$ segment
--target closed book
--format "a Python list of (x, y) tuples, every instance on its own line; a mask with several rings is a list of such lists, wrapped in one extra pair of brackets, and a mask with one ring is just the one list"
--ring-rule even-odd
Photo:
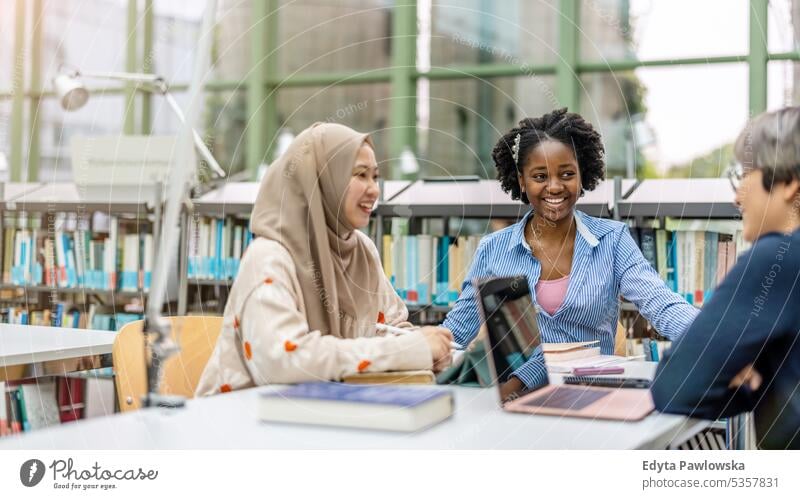
[(436, 378), (432, 370), (412, 370), (410, 371), (400, 371), (380, 372), (370, 373), (372, 372), (360, 373), (344, 376), (342, 380), (344, 383), (357, 384), (436, 384)]
[(668, 279), (668, 273), (669, 263), (667, 257), (668, 252), (667, 248), (668, 242), (667, 230), (660, 229), (655, 231), (656, 239), (656, 252), (657, 270), (662, 280), (667, 281)]
[(0, 381), (0, 437), (5, 436), (11, 431), (8, 424), (8, 413), (7, 404), (6, 385), (4, 381)]
[(56, 381), (52, 379), (47, 381), (38, 381), (34, 383), (20, 385), (19, 389), (22, 393), (19, 403), (24, 404), (22, 411), (25, 430), (36, 430), (49, 427), (54, 426), (60, 423), (59, 413), (56, 395)]
[(62, 377), (58, 379), (58, 394), (59, 418), (62, 423), (81, 419), (83, 410), (83, 388), (84, 380), (77, 378), (66, 378)]
[(575, 342), (542, 343), (542, 349), (544, 353), (561, 353), (571, 351), (584, 349), (599, 344), (599, 340), (591, 340), (593, 341)]
[(654, 229), (650, 228), (642, 228), (639, 230), (640, 236), (640, 241), (642, 254), (654, 269), (658, 269), (657, 259), (656, 236)]
[(451, 416), (453, 412), (453, 398), (451, 392), (445, 389), (366, 385), (354, 385), (325, 382), (300, 384), (283, 390), (263, 392), (260, 396), (258, 414), (261, 421), (313, 424), (399, 431), (415, 431), (435, 424)]
[(601, 352), (599, 347), (581, 348), (556, 352), (549, 352), (545, 351), (544, 356), (546, 362), (552, 362), (556, 363), (558, 362), (599, 356)]
[(433, 303), (439, 305), (447, 305), (449, 301), (448, 285), (449, 283), (449, 254), (450, 240), (449, 236), (444, 236), (438, 239), (437, 248), (437, 259), (435, 264), (436, 268), (436, 295)]
[(417, 275), (416, 288), (419, 298), (419, 303), (423, 304), (427, 304), (431, 303), (431, 293), (433, 289), (431, 285), (432, 277), (435, 276), (433, 253), (434, 244), (432, 236), (425, 234), (416, 235), (417, 247)]
[(715, 286), (719, 285), (722, 281), (727, 271), (727, 264), (726, 259), (727, 253), (726, 248), (727, 242), (723, 241), (719, 241), (717, 247), (717, 262), (715, 278)]

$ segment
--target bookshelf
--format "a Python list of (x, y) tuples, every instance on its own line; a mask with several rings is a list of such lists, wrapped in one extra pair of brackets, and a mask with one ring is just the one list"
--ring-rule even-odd
[[(260, 182), (227, 182), (219, 187), (203, 194), (193, 200), (191, 210), (185, 210), (181, 223), (182, 239), (179, 257), (180, 276), (178, 298), (178, 315), (185, 315), (189, 309), (190, 289), (197, 298), (194, 302), (196, 308), (216, 308), (218, 314), (222, 312), (229, 288), (233, 281), (233, 276), (226, 277), (212, 276), (198, 276), (190, 262), (192, 254), (197, 255), (197, 251), (192, 251), (196, 242), (191, 242), (192, 237), (196, 237), (197, 224), (203, 221), (222, 220), (226, 222), (233, 219), (233, 225), (238, 225), (246, 228), (258, 193)], [(391, 199), (410, 185), (410, 181), (397, 181), (387, 180), (382, 182), (381, 194), (384, 199)], [(231, 256), (234, 260), (233, 267), (239, 266), (236, 255), (226, 254), (225, 257)], [(249, 239), (243, 240), (240, 248), (243, 252)], [(215, 257), (213, 249), (203, 256)], [(225, 237), (237, 237), (232, 234), (225, 233)]]
[[(133, 308), (141, 309), (147, 291), (148, 269), (152, 268), (152, 244), (159, 232), (161, 184), (139, 187), (84, 186), (71, 183), (11, 183), (0, 186), (2, 210), (0, 229), (3, 276), (0, 280), (0, 303), (4, 304), (2, 318), (11, 322), (16, 318), (27, 324), (45, 324), (87, 327), (99, 329), (113, 328), (113, 321), (101, 321), (106, 327), (92, 323), (92, 317), (103, 308), (111, 308), (110, 313), (121, 321), (131, 320), (137, 312), (129, 307), (116, 307), (119, 302), (139, 301)], [(26, 310), (30, 306), (37, 306), (41, 315)], [(112, 241), (120, 246), (111, 250)], [(67, 324), (61, 322), (64, 318), (71, 319)]]
[[(664, 227), (668, 218), (736, 221), (740, 216), (733, 202), (733, 194), (727, 179), (615, 179), (605, 181), (579, 199), (577, 208), (592, 216), (624, 220), (634, 227)], [(425, 234), (432, 226), (425, 221), (439, 220), (445, 234), (449, 233), (451, 219), (501, 219), (515, 221), (529, 209), (503, 192), (497, 180), (477, 179), (384, 181), (382, 191), (383, 199), (375, 210), (370, 231), (381, 254), (386, 230), (396, 220), (407, 220), (408, 233)], [(254, 182), (229, 182), (195, 199), (192, 212), (187, 214), (183, 226), (183, 241), (188, 241), (191, 217), (204, 217), (210, 219), (236, 219), (246, 223), (258, 192), (259, 184)], [(188, 307), (188, 285), (193, 286), (193, 292), (200, 295), (195, 304), (203, 307), (203, 293), (212, 293), (209, 303), (222, 310), (232, 278), (202, 277), (189, 277), (187, 243), (181, 244), (181, 277), (178, 312), (184, 314)], [(432, 301), (408, 302), (409, 310), (415, 313), (440, 315), (449, 311), (450, 305)], [(621, 310), (625, 313), (635, 313), (634, 305), (622, 302)]]
[[(748, 246), (741, 237), (741, 216), (734, 202), (735, 194), (727, 178), (704, 178), (700, 179), (647, 179), (642, 181), (630, 192), (619, 201), (616, 216), (628, 223), (633, 236), (643, 253), (671, 289), (685, 297), (690, 303), (700, 307), (732, 265), (737, 255)], [(651, 326), (641, 317), (633, 304), (622, 301), (621, 310), (629, 338), (657, 337)]]
[[(449, 311), (472, 259), (478, 241), (473, 237), (462, 239), (451, 233), (451, 219), (460, 220), (462, 225), (469, 219), (516, 221), (531, 208), (512, 198), (502, 190), (498, 181), (481, 179), (444, 179), (422, 180), (414, 182), (388, 201), (380, 205), (376, 211), (377, 226), (376, 245), (384, 259), (384, 268), (392, 267), (391, 273), (393, 282), (401, 282), (398, 291), (406, 300), (409, 310), (424, 321), (430, 316), (438, 318)], [(434, 253), (431, 258), (424, 257), (424, 268), (418, 274), (431, 276), (431, 283), (418, 292), (414, 291), (416, 283), (407, 288), (403, 287), (410, 279), (395, 275), (398, 262), (393, 253), (398, 250), (398, 245), (392, 242), (394, 247), (390, 252), (385, 251), (385, 245), (400, 233), (411, 236), (425, 234), (429, 235), (433, 232), (442, 232), (433, 242)], [(608, 218), (614, 215), (615, 200), (635, 189), (637, 181), (633, 179), (620, 179), (616, 181), (605, 181), (578, 199), (577, 208), (591, 216)], [(440, 265), (446, 265), (448, 278), (447, 291), (443, 291), (445, 286), (440, 275)], [(384, 220), (391, 220), (389, 232), (393, 238), (384, 238)], [(430, 221), (439, 219), (441, 230), (432, 231)], [(407, 219), (406, 227), (398, 230), (398, 224), (392, 220)], [(399, 243), (399, 251), (404, 251), (408, 241), (404, 239)], [(420, 251), (427, 252), (428, 242), (425, 237)], [(448, 250), (442, 248), (443, 236), (447, 236)], [(449, 263), (450, 258), (459, 261), (454, 266)], [(407, 299), (410, 288), (413, 299)], [(389, 259), (394, 259), (394, 265), (388, 263)], [(454, 272), (459, 272), (453, 277), (448, 277)], [(412, 253), (415, 242), (411, 241)], [(448, 248), (457, 247), (455, 252)]]
[[(3, 326), (6, 343), (14, 333), (29, 338), (20, 342), (20, 358), (9, 356), (14, 351), (5, 352), (7, 367), (17, 375), (0, 379), (3, 413), (19, 408), (15, 418), (19, 431), (29, 431), (85, 417), (95, 408), (100, 415), (114, 407), (111, 347), (115, 333), (124, 323), (141, 318), (154, 257), (153, 245), (160, 231), (162, 186), (158, 184), (139, 187), (90, 186), (71, 183), (0, 183), (0, 265), (0, 321), (14, 325)], [(29, 402), (42, 400), (41, 407)], [(0, 433), (8, 432), (10, 427), (2, 427)]]
[(740, 214), (734, 204), (734, 193), (728, 180), (719, 178), (703, 179), (645, 179), (626, 197), (619, 201), (619, 214), (621, 218), (655, 218), (664, 217), (687, 218), (741, 219)]
[[(378, 207), (376, 214), (385, 217), (432, 218), (458, 217), (463, 218), (490, 218), (517, 219), (526, 213), (530, 208), (519, 201), (512, 200), (508, 194), (503, 191), (497, 180), (474, 180), (440, 181), (418, 180)], [(590, 215), (598, 217), (610, 217), (614, 203), (614, 181), (604, 181), (596, 189), (588, 192), (578, 200), (578, 208)], [(622, 187), (624, 191), (632, 188), (637, 181), (629, 179), (622, 179)]]

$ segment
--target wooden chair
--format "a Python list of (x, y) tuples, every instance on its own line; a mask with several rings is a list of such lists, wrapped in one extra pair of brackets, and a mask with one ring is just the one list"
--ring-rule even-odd
[(625, 327), (622, 323), (618, 321), (615, 337), (614, 355), (623, 356), (629, 355), (627, 352), (627, 332)]
[[(163, 394), (178, 395), (188, 398), (192, 398), (199, 379), (216, 344), (222, 325), (222, 316), (183, 316), (169, 318), (174, 340), (176, 332), (180, 332), (179, 339), (180, 353), (170, 358), (164, 366), (163, 375), (159, 392)], [(117, 395), (120, 411), (124, 412), (139, 409), (141, 405), (141, 397), (146, 393), (146, 368), (144, 347), (143, 320), (127, 323), (117, 335), (112, 350), (112, 355)]]

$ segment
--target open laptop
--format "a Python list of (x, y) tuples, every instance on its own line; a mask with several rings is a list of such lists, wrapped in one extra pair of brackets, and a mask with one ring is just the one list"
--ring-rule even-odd
[(640, 420), (647, 416), (654, 408), (649, 390), (608, 388), (576, 385), (550, 385), (546, 372), (542, 385), (503, 397), (503, 384), (508, 380), (512, 373), (534, 355), (541, 355), (541, 336), (537, 321), (537, 307), (532, 301), (526, 276), (475, 280), (478, 304), (487, 330), (486, 343), (491, 373), (500, 393), (503, 410), (522, 413), (618, 420)]

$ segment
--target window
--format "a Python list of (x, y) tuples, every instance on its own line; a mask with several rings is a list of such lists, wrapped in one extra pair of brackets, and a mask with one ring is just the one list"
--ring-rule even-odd
[(501, 2), (482, 0), (437, 0), (432, 2), (431, 17), (431, 63), (434, 68), (459, 64), (480, 64), (484, 63), (515, 64), (520, 62), (531, 64), (553, 64), (558, 60), (557, 39), (559, 19), (558, 0), (512, 0)]

